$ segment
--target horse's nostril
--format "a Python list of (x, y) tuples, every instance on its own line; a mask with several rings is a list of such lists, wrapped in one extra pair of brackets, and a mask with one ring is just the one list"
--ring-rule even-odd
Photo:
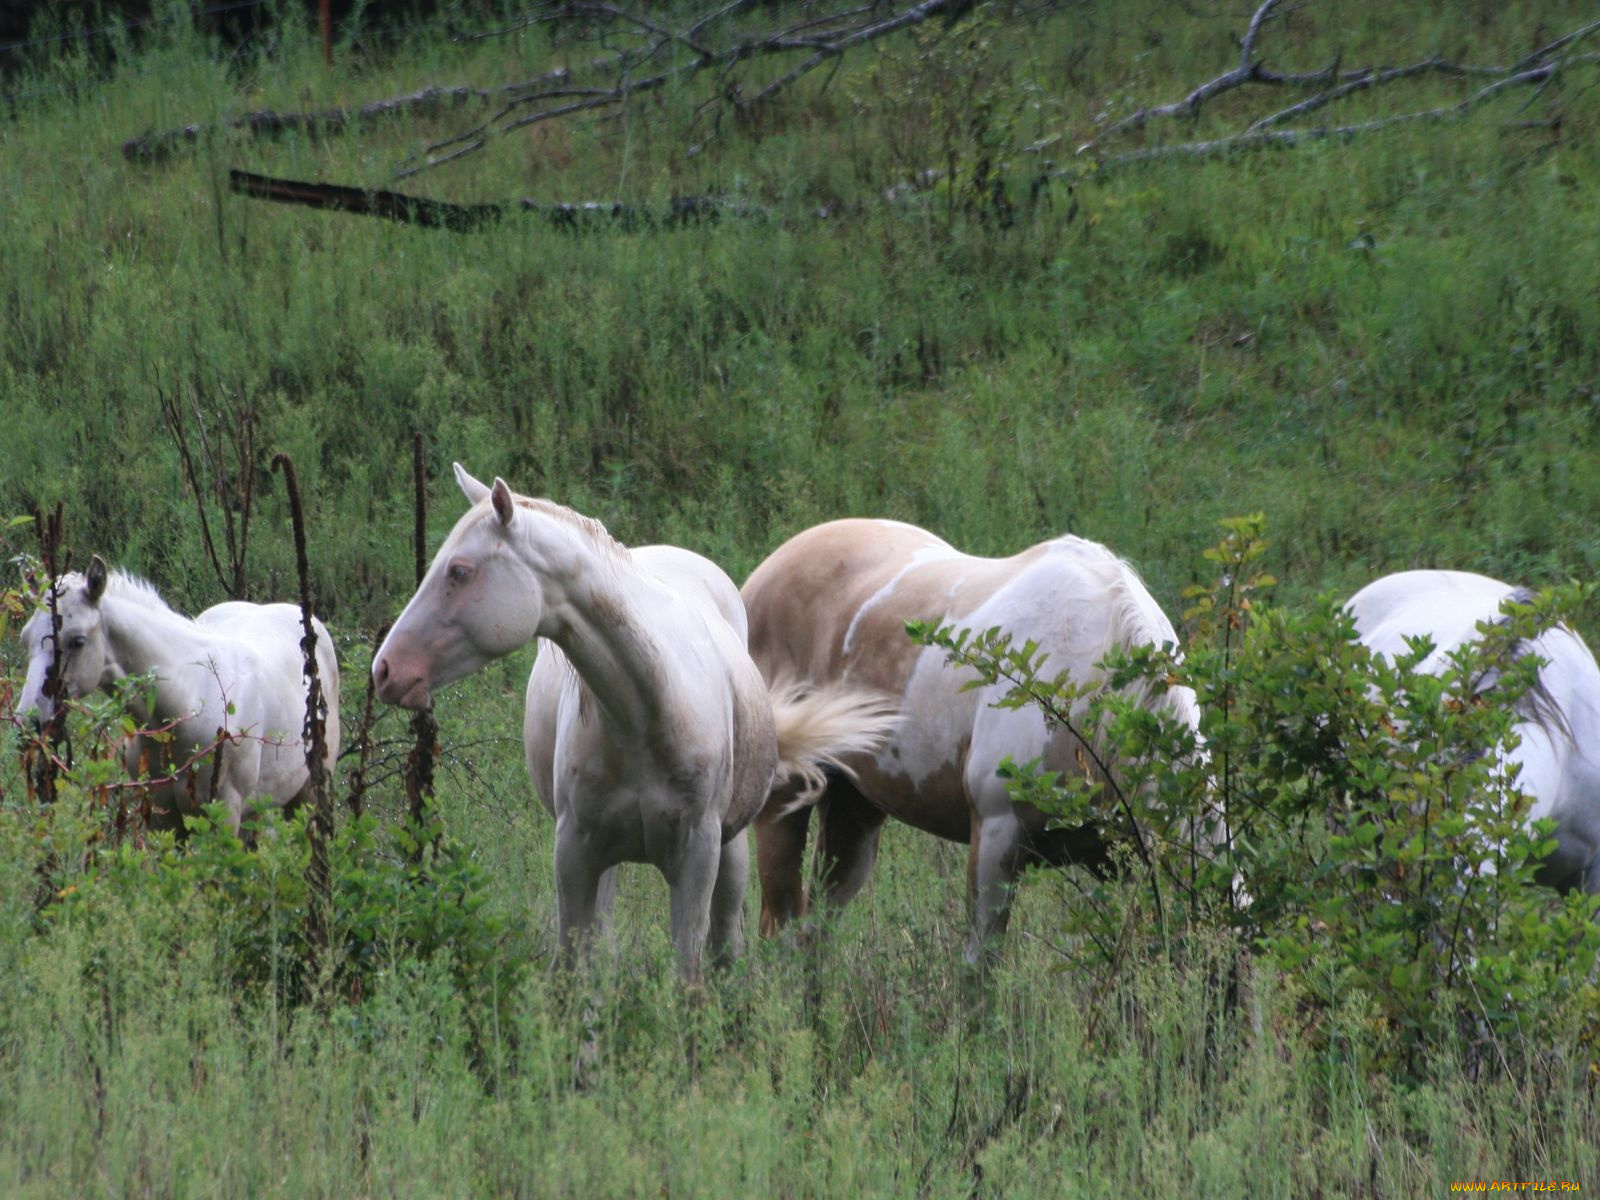
[(384, 659), (380, 658), (374, 665), (373, 671), (375, 680), (381, 687), (387, 680), (389, 673), (388, 662)]

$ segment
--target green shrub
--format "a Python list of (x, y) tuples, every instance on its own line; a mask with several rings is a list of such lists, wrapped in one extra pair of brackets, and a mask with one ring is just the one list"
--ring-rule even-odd
[[(1104, 686), (1046, 674), (1038, 648), (999, 632), (913, 626), (910, 632), (989, 682), (1011, 680), (1007, 706), (1033, 705), (1084, 734), (1096, 759), (1089, 777), (1064, 780), (1030, 765), (1002, 765), (1014, 794), (1071, 826), (1091, 822), (1122, 830), (1133, 849), (1126, 879), (1086, 890), (1088, 902), (1066, 919), (1098, 965), (1119, 969), (1134, 911), (1153, 915), (1148, 943), (1170, 952), (1188, 931), (1219, 922), (1232, 926), (1305, 988), (1308, 1002), (1330, 1012), (1370, 1001), (1382, 1040), (1381, 1062), (1419, 1073), (1429, 1052), (1454, 1044), (1481, 1062), (1508, 1045), (1542, 1047), (1600, 1030), (1600, 996), (1590, 976), (1600, 948), (1600, 897), (1555, 893), (1534, 878), (1555, 844), (1553, 821), (1528, 822), (1529, 801), (1490, 749), (1512, 744), (1515, 702), (1536, 682), (1538, 658), (1514, 653), (1519, 643), (1566, 617), (1580, 598), (1576, 588), (1548, 590), (1529, 604), (1511, 603), (1436, 675), (1417, 670), (1433, 646), (1422, 638), (1391, 664), (1361, 645), (1348, 612), (1325, 596), (1300, 613), (1259, 603), (1255, 594), (1275, 582), (1254, 565), (1265, 548), (1258, 518), (1228, 521), (1226, 540), (1207, 554), (1220, 568), (1218, 583), (1191, 596), (1196, 639), (1182, 656), (1172, 647), (1147, 647), (1107, 657)], [(1148, 710), (1129, 694), (1135, 688), (1192, 687), (1202, 707), (1200, 734)]]
[[(465, 997), (491, 1007), (504, 1002), (516, 985), (517, 966), (500, 962), (510, 930), (504, 921), (486, 911), (487, 878), (461, 845), (447, 838), (430, 840), (414, 862), (418, 834), (407, 828), (388, 838), (371, 814), (345, 821), (338, 828), (332, 850), (334, 889), (330, 923), (335, 950), (323, 980), (305, 977), (308, 840), (304, 813), (285, 821), (268, 814), (256, 828), (254, 849), (229, 829), (220, 805), (209, 805), (204, 817), (189, 819), (186, 840), (155, 833), (145, 849), (128, 840), (82, 838), (89, 848), (70, 869), (63, 867), (52, 900), (40, 914), (47, 925), (94, 923), (106, 909), (151, 900), (173, 905), (189, 894), (204, 897), (206, 912), (223, 945), (229, 980), (245, 990), (271, 987), (289, 1004), (299, 1003), (322, 991), (359, 1001), (381, 975), (411, 962), (444, 961)], [(53, 828), (84, 820), (74, 812), (89, 794), (68, 784), (47, 821)]]

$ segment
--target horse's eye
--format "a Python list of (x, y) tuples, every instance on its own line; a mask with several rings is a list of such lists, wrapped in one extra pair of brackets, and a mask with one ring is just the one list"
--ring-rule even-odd
[(88, 638), (84, 635), (75, 635), (67, 639), (67, 649), (70, 651), (80, 651), (86, 646)]
[(453, 582), (459, 583), (467, 580), (472, 573), (472, 569), (469, 565), (462, 563), (453, 563), (448, 570), (448, 578)]

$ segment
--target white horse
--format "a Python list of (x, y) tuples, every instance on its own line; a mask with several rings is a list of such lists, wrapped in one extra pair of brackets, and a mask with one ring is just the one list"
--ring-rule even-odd
[[(134, 734), (124, 745), (124, 763), (131, 775), (143, 771), (165, 782), (152, 788), (151, 803), (162, 824), (176, 825), (176, 817), (214, 799), (223, 802), (235, 833), (251, 801), (290, 806), (305, 798), (310, 778), (302, 736), (307, 700), (298, 606), (224, 602), (191, 619), (172, 610), (149, 583), (119, 571), (111, 573), (97, 555), (86, 573), (70, 573), (53, 584), (60, 639), (53, 638), (48, 598), (22, 629), (29, 656), (27, 676), (16, 710), (49, 721), (55, 709), (44, 685), (53, 667), (60, 671), (64, 696), (76, 699), (98, 688), (110, 692), (118, 679), (154, 672), (151, 695), (138, 688), (127, 696), (133, 718), (147, 731), (170, 726), (171, 738)], [(325, 765), (334, 763), (339, 749), (338, 668), (332, 642), (316, 620), (318, 671), (327, 703)], [(217, 743), (216, 753), (200, 753)]]
[[(795, 678), (813, 686), (859, 686), (895, 697), (903, 719), (881, 748), (846, 760), (854, 775), (832, 778), (818, 802), (817, 869), (828, 902), (842, 907), (863, 887), (874, 863), (882, 824), (889, 816), (970, 847), (967, 875), (973, 927), (964, 953), (970, 963), (993, 952), (1006, 926), (1014, 883), (1028, 862), (1078, 862), (1099, 870), (1107, 850), (1097, 830), (1051, 830), (1042, 812), (1013, 803), (996, 769), (1007, 756), (1020, 765), (1040, 757), (1048, 770), (1079, 776), (1088, 768), (1080, 741), (1033, 709), (995, 708), (1011, 685), (1004, 681), (966, 691), (973, 672), (949, 668), (942, 649), (920, 646), (906, 635), (906, 620), (939, 620), (981, 631), (996, 627), (1047, 652), (1047, 673), (1068, 670), (1074, 683), (1092, 683), (1101, 676), (1094, 666), (1113, 648), (1176, 643), (1175, 630), (1131, 567), (1101, 545), (1067, 535), (1001, 560), (964, 555), (928, 531), (894, 521), (851, 519), (822, 524), (792, 537), (753, 572), (742, 592), (750, 617), (752, 655), (768, 679)], [(764, 934), (803, 914), (807, 901), (801, 871), (811, 811), (780, 791), (755, 825)], [(1199, 709), (1191, 689), (1173, 688), (1139, 697), (1198, 730)]]
[(556, 820), (555, 861), (559, 935), (566, 954), (583, 945), (596, 921), (609, 919), (618, 862), (643, 861), (655, 864), (669, 883), (672, 935), (685, 978), (698, 980), (706, 942), (718, 960), (734, 957), (742, 950), (742, 906), (749, 873), (745, 827), (763, 806), (775, 776), (799, 775), (820, 787), (822, 767), (877, 743), (889, 723), (871, 693), (825, 688), (806, 694), (782, 685), (769, 690), (746, 650), (746, 621), (736, 587), (716, 566), (689, 551), (664, 545), (630, 550), (613, 540), (598, 522), (548, 501), (514, 495), (501, 478), (486, 486), (455, 465), (456, 479), (472, 506), (452, 530), (373, 662), (375, 684), (384, 701), (414, 708), (428, 704), (433, 691), (538, 638), (543, 639), (528, 687), (524, 733), (527, 764), (536, 792)]
[[(1582, 887), (1586, 893), (1600, 892), (1600, 757), (1600, 666), (1580, 636), (1559, 625), (1526, 642), (1525, 651), (1543, 659), (1537, 692), (1525, 697), (1513, 728), (1521, 742), (1504, 755), (1505, 765), (1521, 767), (1516, 785), (1532, 799), (1529, 820), (1551, 818), (1556, 821), (1557, 848), (1541, 869), (1540, 881), (1559, 888)], [(1477, 637), (1478, 623), (1498, 620), (1505, 599), (1530, 599), (1530, 592), (1484, 576), (1460, 571), (1420, 570), (1390, 574), (1363, 587), (1347, 603), (1362, 643), (1390, 660), (1407, 651), (1406, 636), (1427, 635), (1435, 648), (1417, 669), (1435, 673), (1446, 669), (1448, 654)]]

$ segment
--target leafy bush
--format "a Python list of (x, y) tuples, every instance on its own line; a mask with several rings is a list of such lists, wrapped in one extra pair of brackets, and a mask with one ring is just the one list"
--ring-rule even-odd
[[(1007, 706), (1030, 705), (1084, 733), (1097, 758), (1090, 778), (1062, 780), (1031, 765), (1002, 765), (1014, 794), (1068, 824), (1096, 822), (1128, 834), (1130, 872), (1087, 893), (1091, 902), (1068, 918), (1092, 962), (1117, 967), (1137, 911), (1154, 914), (1152, 943), (1170, 948), (1181, 932), (1220, 921), (1232, 926), (1303, 986), (1313, 1007), (1331, 1013), (1370, 1000), (1390, 1065), (1418, 1071), (1428, 1050), (1452, 1043), (1486, 1056), (1494, 1043), (1547, 1045), (1557, 1037), (1600, 1029), (1600, 996), (1590, 975), (1600, 949), (1599, 897), (1556, 893), (1535, 880), (1555, 844), (1553, 821), (1528, 821), (1529, 803), (1500, 754), (1513, 743), (1514, 704), (1536, 681), (1539, 661), (1515, 648), (1570, 613), (1576, 589), (1552, 589), (1528, 604), (1511, 603), (1436, 675), (1417, 670), (1433, 646), (1421, 638), (1391, 664), (1359, 643), (1350, 614), (1328, 596), (1299, 613), (1259, 603), (1256, 594), (1275, 582), (1254, 566), (1265, 548), (1258, 517), (1226, 521), (1227, 537), (1207, 555), (1220, 568), (1217, 583), (1191, 593), (1194, 640), (1183, 656), (1173, 647), (1147, 647), (1107, 658), (1104, 683), (1046, 677), (1039, 649), (1000, 632), (914, 626), (910, 632), (987, 681), (1011, 680)], [(1193, 687), (1202, 707), (1200, 736), (1136, 702), (1138, 688)]]
[[(488, 878), (461, 846), (447, 838), (430, 842), (413, 862), (417, 833), (406, 829), (390, 840), (370, 814), (349, 820), (338, 828), (332, 850), (334, 889), (330, 924), (335, 951), (322, 979), (307, 979), (306, 910), (311, 898), (305, 876), (309, 850), (305, 813), (283, 821), (273, 815), (262, 819), (254, 850), (229, 829), (220, 805), (209, 805), (203, 818), (190, 818), (185, 842), (156, 833), (149, 848), (88, 837), (89, 850), (61, 872), (52, 901), (41, 912), (46, 924), (94, 923), (106, 909), (153, 899), (173, 906), (188, 895), (200, 895), (222, 942), (227, 974), (234, 985), (248, 989), (269, 987), (291, 1005), (327, 992), (358, 1001), (371, 990), (377, 977), (410, 962), (444, 961), (465, 997), (487, 1009), (505, 1003), (517, 985), (517, 967), (503, 962), (508, 925), (485, 909)], [(72, 823), (86, 793), (68, 785), (48, 823), (54, 827)]]

